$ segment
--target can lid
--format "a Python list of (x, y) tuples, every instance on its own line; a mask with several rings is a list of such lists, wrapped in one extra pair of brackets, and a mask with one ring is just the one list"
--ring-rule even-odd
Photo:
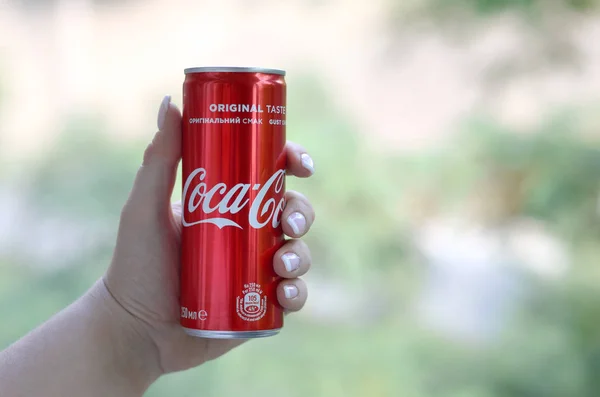
[(286, 72), (283, 70), (266, 68), (254, 67), (195, 67), (193, 68), (188, 68), (184, 70), (185, 74), (197, 73), (218, 72), (241, 73), (259, 73), (274, 74), (278, 75), (285, 76)]

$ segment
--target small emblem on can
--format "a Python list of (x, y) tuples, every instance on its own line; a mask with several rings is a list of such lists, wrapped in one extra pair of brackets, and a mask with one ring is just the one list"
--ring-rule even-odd
[(236, 310), (239, 317), (246, 321), (256, 321), (260, 319), (265, 315), (267, 306), (267, 296), (262, 296), (263, 292), (261, 289), (259, 284), (253, 283), (244, 284), (244, 289), (241, 296), (238, 296), (236, 300)]

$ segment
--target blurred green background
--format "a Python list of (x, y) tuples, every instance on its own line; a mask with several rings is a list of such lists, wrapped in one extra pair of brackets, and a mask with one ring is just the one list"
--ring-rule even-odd
[(595, 44), (600, 37), (600, 2), (589, 0), (514, 0), (242, 1), (173, 1), (7, 0), (0, 7), (0, 348), (7, 346), (82, 294), (105, 270), (111, 255), (120, 211), (154, 127), (156, 110), (163, 94), (171, 92), (179, 105), (184, 66), (224, 64), (282, 67), (288, 71), (288, 136), (309, 149), (318, 170), (311, 180), (289, 180), (289, 186), (308, 195), (317, 210), (317, 222), (306, 239), (312, 249), (314, 266), (307, 280), (311, 294), (305, 311), (287, 318), (285, 330), (277, 337), (254, 341), (203, 367), (163, 377), (148, 391), (147, 396), (253, 396), (552, 397), (600, 395), (600, 115), (600, 52)]

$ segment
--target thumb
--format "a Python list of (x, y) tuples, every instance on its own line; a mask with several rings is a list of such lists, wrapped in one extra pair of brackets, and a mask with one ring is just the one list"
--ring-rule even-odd
[(181, 156), (181, 114), (177, 107), (171, 103), (171, 96), (166, 96), (161, 103), (158, 114), (158, 131), (145, 151), (142, 164), (136, 176), (133, 188), (126, 206), (135, 212), (139, 210), (145, 213), (151, 212), (155, 213), (170, 209), (170, 201), (176, 178), (177, 167)]

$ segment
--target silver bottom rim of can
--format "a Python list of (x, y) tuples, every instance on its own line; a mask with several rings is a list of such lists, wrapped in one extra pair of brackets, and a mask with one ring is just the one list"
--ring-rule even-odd
[(196, 337), (216, 339), (242, 339), (259, 338), (273, 336), (279, 333), (281, 329), (277, 329), (254, 331), (213, 331), (199, 330), (187, 328), (184, 327), (185, 332), (189, 335)]

